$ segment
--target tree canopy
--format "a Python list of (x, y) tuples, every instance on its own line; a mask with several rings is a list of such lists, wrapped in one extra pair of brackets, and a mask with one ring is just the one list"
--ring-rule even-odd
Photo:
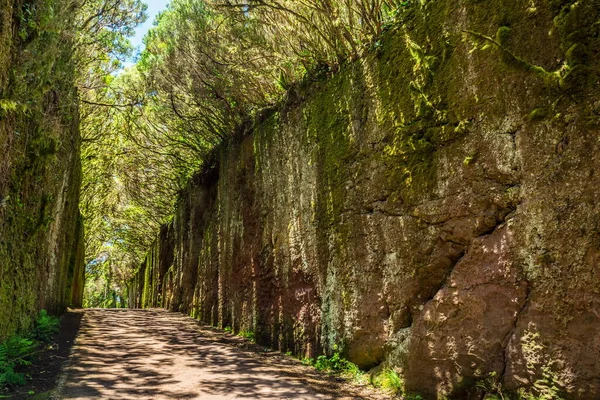
[(82, 4), (80, 51), (81, 127), (83, 138), (82, 157), (84, 176), (82, 195), (82, 209), (85, 217), (87, 258), (90, 276), (98, 277), (88, 283), (88, 305), (97, 306), (113, 304), (115, 296), (123, 298), (126, 281), (138, 267), (160, 226), (168, 221), (173, 212), (177, 193), (183, 189), (191, 176), (201, 168), (214, 148), (231, 137), (260, 110), (275, 105), (294, 84), (318, 72), (335, 72), (342, 63), (362, 57), (386, 27), (409, 2), (393, 0), (173, 0), (157, 18), (144, 40), (145, 48), (132, 68), (122, 69), (121, 61), (132, 55), (128, 39), (134, 26), (145, 20), (144, 7), (138, 0), (113, 0)]

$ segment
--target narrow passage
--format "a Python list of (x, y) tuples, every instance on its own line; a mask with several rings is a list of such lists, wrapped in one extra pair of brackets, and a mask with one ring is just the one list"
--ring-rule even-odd
[(338, 382), (275, 352), (258, 353), (259, 346), (249, 345), (242, 339), (199, 324), (191, 318), (162, 310), (108, 310), (95, 309), (86, 311), (72, 354), (59, 384), (58, 394), (60, 399), (90, 399), (94, 398), (117, 399), (313, 399), (358, 399), (366, 397), (342, 388)]

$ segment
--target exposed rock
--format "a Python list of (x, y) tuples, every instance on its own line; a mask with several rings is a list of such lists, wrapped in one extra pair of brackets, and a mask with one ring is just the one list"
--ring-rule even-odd
[(514, 247), (512, 224), (510, 220), (491, 234), (475, 240), (453, 270), (444, 286), (424, 308), (414, 325), (406, 370), (410, 389), (419, 390), (434, 397), (461, 395), (460, 389), (470, 389), (474, 381), (503, 376), (505, 365), (505, 348), (521, 313), (527, 304), (528, 284), (522, 277), (511, 253)]
[[(32, 1), (0, 0), (0, 342), (16, 333), (23, 334), (29, 330), (41, 308), (56, 314), (70, 305), (81, 306), (83, 293), (84, 267), (83, 228), (78, 207), (81, 182), (79, 116), (72, 61), (72, 50), (67, 39), (55, 32), (46, 32), (42, 35), (36, 35), (29, 31), (48, 16), (40, 14), (53, 9), (50, 3), (40, 6)], [(32, 23), (22, 18), (21, 10), (29, 10)]]
[[(218, 168), (200, 173), (181, 197), (175, 221), (163, 231), (130, 288), (132, 306), (163, 306), (191, 314), (207, 322), (238, 331), (253, 331), (259, 342), (306, 357), (342, 349), (345, 356), (367, 369), (382, 363), (403, 370), (408, 388), (427, 397), (481, 398), (486, 392), (520, 390), (586, 400), (600, 396), (599, 331), (600, 301), (598, 216), (600, 211), (598, 92), (600, 4), (597, 0), (540, 2), (495, 0), (486, 2), (462, 1), (413, 2), (399, 17), (400, 27), (389, 30), (366, 59), (346, 65), (332, 77), (295, 88), (287, 103), (220, 151)], [(586, 68), (569, 78), (577, 52), (566, 52), (579, 41), (587, 48)], [(498, 32), (503, 44), (489, 42)]]

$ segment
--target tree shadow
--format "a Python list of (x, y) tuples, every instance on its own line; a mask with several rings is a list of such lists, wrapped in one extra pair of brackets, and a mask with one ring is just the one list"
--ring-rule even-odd
[(71, 361), (65, 372), (67, 377), (60, 399), (108, 398), (113, 399), (182, 399), (218, 398), (297, 399), (362, 398), (351, 394), (341, 395), (339, 389), (326, 377), (303, 369), (293, 368), (294, 362), (267, 355), (262, 357), (237, 345), (243, 341), (208, 327), (202, 326), (189, 317), (160, 310), (107, 310), (93, 309), (86, 312)]

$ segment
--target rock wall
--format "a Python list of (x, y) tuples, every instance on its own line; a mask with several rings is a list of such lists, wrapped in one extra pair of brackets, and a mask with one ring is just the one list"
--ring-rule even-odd
[(83, 227), (78, 208), (81, 173), (79, 156), (80, 138), (78, 124), (77, 94), (73, 84), (74, 78), (70, 32), (58, 30), (55, 17), (64, 25), (66, 17), (56, 1), (42, 1), (0, 0), (0, 306), (0, 341), (15, 333), (27, 331), (41, 308), (56, 314), (69, 305), (81, 306), (84, 274)]
[(600, 155), (600, 39), (600, 1), (451, 1), (411, 2), (399, 15), (399, 22), (376, 43), (364, 60), (344, 65), (339, 71), (291, 90), (283, 106), (262, 113), (248, 132), (220, 149), (213, 164), (193, 179), (181, 197), (172, 223), (164, 227), (129, 289), (131, 307), (167, 307), (219, 326), (254, 332), (258, 342), (310, 358), (339, 346), (347, 357), (365, 369), (384, 364), (402, 370), (407, 388), (428, 398), (481, 398), (484, 392), (529, 392), (548, 398), (592, 399), (600, 397)]

